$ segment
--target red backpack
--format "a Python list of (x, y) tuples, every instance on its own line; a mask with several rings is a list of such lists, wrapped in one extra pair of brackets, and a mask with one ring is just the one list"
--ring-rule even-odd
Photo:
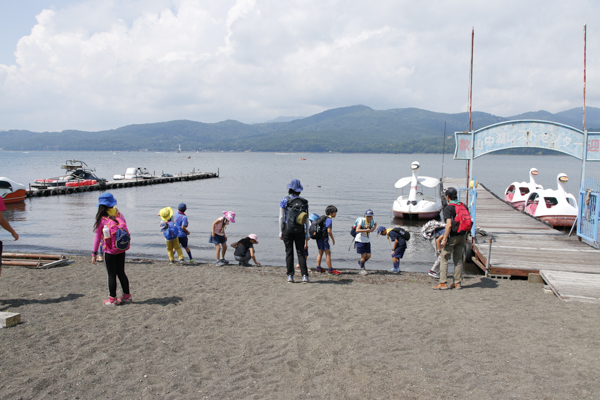
[(470, 232), (472, 228), (472, 220), (469, 211), (466, 206), (462, 203), (454, 203), (456, 215), (452, 224), (452, 231), (460, 234)]

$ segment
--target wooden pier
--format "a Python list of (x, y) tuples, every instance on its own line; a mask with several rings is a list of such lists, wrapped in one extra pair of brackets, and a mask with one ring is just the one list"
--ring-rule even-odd
[[(472, 249), (474, 254), (473, 261), (486, 272), (487, 259), (491, 241), (490, 263), (487, 272), (490, 276), (505, 277), (517, 276), (526, 277), (533, 273), (540, 273), (555, 293), (565, 301), (579, 297), (591, 301), (600, 301), (600, 274), (600, 259), (600, 251), (579, 241), (576, 235), (569, 237), (568, 232), (562, 232), (523, 212), (519, 211), (496, 196), (480, 184), (477, 191), (476, 227), (486, 235), (477, 234), (473, 240)], [(562, 298), (559, 287), (568, 288), (569, 294)], [(579, 287), (587, 294), (578, 296), (573, 287)], [(580, 284), (585, 281), (589, 282), (585, 290)]]
[(194, 180), (203, 179), (218, 178), (220, 173), (206, 172), (192, 172), (177, 174), (170, 177), (163, 177), (141, 178), (123, 180), (109, 181), (93, 185), (69, 187), (64, 186), (56, 187), (50, 187), (43, 189), (33, 189), (26, 192), (28, 197), (42, 197), (58, 195), (63, 195), (90, 191), (115, 189), (120, 188), (124, 188), (136, 186), (143, 186)]

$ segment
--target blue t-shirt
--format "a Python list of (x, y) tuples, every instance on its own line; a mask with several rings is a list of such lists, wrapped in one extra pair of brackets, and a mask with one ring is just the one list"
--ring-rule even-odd
[(188, 225), (188, 219), (186, 215), (180, 211), (179, 210), (177, 216), (175, 220), (175, 225), (179, 228), (179, 232), (178, 237), (187, 237), (187, 234), (180, 228), (183, 227), (187, 227)]

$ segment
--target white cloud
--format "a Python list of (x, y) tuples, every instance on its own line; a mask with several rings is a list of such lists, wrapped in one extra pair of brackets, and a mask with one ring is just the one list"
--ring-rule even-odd
[[(112, 128), (127, 124), (183, 119), (215, 122), (230, 118), (254, 123), (284, 115), (307, 115), (335, 107), (362, 104), (378, 109), (417, 107), (443, 112), (461, 112), (467, 109), (471, 27), (475, 26), (474, 109), (506, 116), (539, 109), (555, 112), (582, 105), (583, 25), (587, 16), (598, 14), (600, 6), (590, 1), (579, 0), (568, 4), (558, 1), (431, 2), (426, 5), (410, 1), (300, 0), (283, 2), (275, 0), (222, 0), (218, 2), (194, 0), (109, 0), (91, 0), (68, 7), (40, 13), (30, 35), (22, 38), (17, 45), (15, 65), (0, 65), (0, 119), (4, 128), (44, 130)], [(600, 60), (600, 40), (597, 27), (588, 27), (588, 105), (600, 106), (600, 93), (596, 90)]]

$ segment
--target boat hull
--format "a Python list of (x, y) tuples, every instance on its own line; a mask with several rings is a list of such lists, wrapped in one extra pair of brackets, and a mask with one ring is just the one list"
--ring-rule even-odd
[(10, 193), (5, 194), (2, 198), (5, 204), (16, 203), (24, 201), (24, 200), (26, 196), (26, 191), (23, 189), (19, 189), (15, 191)]
[(396, 218), (407, 219), (430, 219), (439, 217), (440, 210), (432, 212), (412, 213), (392, 210), (394, 215)]
[(576, 219), (576, 216), (572, 216), (564, 215), (566, 216), (552, 215), (547, 216), (539, 216), (538, 218), (554, 227), (572, 227)]

